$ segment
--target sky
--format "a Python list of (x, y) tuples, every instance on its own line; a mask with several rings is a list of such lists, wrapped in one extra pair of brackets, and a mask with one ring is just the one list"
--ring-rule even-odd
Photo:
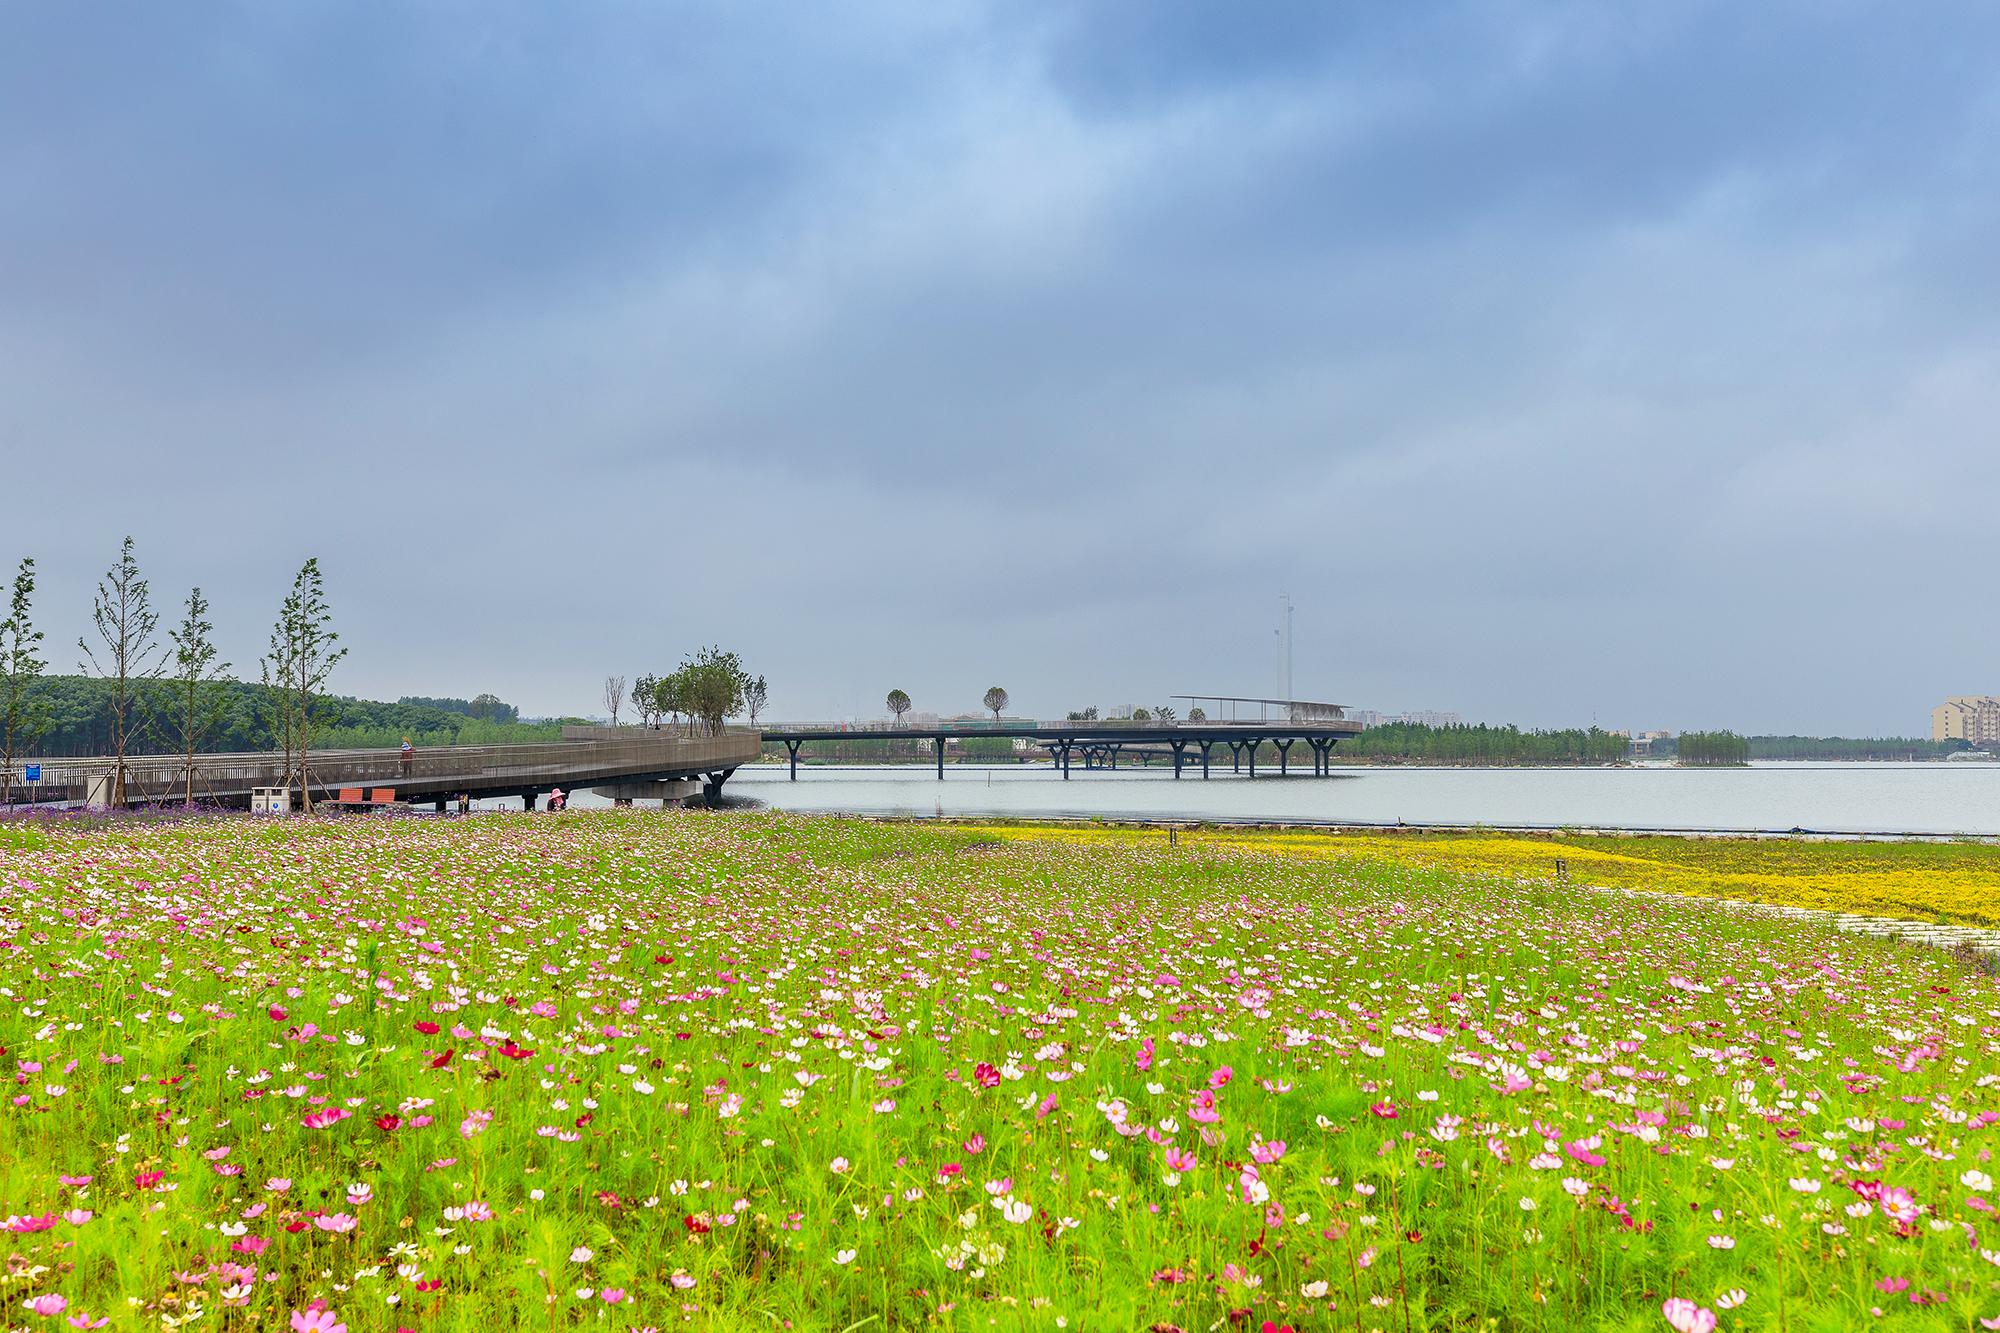
[(927, 712), (969, 711), (998, 682), (1022, 716), (1275, 688), (1278, 596), (1292, 597), (1297, 696), (1530, 725), (1914, 735), (1946, 693), (2000, 693), (2000, 627), (1987, 588), (2000, 537), (2000, 10), (1978, 3), (1193, 3), (519, 4), (503, 1), (102, 6), (0, 2), (0, 561), (38, 560), (38, 619), (67, 669), (97, 581), (128, 532), (167, 617), (192, 584), (207, 591), (226, 654), (250, 677), (293, 571), (316, 555), (349, 656), (332, 685), (358, 697), (496, 693), (532, 714), (601, 711), (601, 684), (720, 643), (768, 678), (775, 718), (876, 717), (893, 686)]

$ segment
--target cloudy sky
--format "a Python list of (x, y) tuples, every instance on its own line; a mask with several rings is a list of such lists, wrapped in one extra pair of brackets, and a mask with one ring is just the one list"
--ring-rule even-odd
[(91, 584), (129, 531), (163, 600), (205, 586), (231, 656), (250, 673), (291, 572), (317, 554), (352, 654), (335, 685), (362, 696), (496, 692), (533, 712), (592, 709), (603, 674), (671, 665), (690, 646), (719, 641), (769, 676), (779, 717), (872, 715), (892, 685), (947, 713), (1003, 682), (1022, 714), (1272, 687), (1277, 595), (1295, 599), (1298, 695), (1520, 723), (1910, 734), (1945, 692), (2000, 692), (2000, 626), (1989, 601), (2000, 471), (2000, 14), (1982, 3), (1080, 4), (459, 4), (4, 5), (0, 15), (0, 558), (38, 557), (42, 622), (60, 645), (84, 631)]

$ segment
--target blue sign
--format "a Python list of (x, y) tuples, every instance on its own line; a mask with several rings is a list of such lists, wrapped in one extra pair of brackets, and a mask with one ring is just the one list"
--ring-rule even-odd
[(41, 778), (41, 766), (37, 764), (25, 764), (24, 769), (24, 777), (27, 782), (39, 782)]

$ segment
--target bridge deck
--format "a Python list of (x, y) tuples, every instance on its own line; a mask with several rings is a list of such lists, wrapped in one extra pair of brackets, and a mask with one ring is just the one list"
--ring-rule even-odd
[[(602, 738), (569, 738), (551, 743), (418, 749), (406, 768), (397, 749), (313, 751), (309, 760), (310, 783), (315, 800), (328, 799), (342, 787), (394, 788), (398, 800), (437, 801), (464, 793), (474, 797), (516, 797), (558, 786), (567, 789), (612, 783), (724, 776), (758, 757), (762, 748), (754, 732), (733, 732), (711, 738), (693, 738), (635, 728)], [(244, 805), (254, 788), (282, 786), (283, 757), (269, 753), (196, 755), (194, 765), (193, 795), (198, 802)], [(126, 760), (127, 804), (176, 802), (188, 792), (188, 764), (181, 756), (146, 755)], [(43, 779), (34, 790), (36, 800), (88, 800), (90, 778), (110, 773), (112, 759), (41, 759)], [(14, 782), (15, 799), (23, 799), (19, 767)]]

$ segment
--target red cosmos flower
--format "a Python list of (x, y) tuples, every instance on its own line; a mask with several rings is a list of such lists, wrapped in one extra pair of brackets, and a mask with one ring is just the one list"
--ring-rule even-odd
[(415, 1030), (425, 1036), (436, 1035), (440, 1030), (439, 1024), (426, 1020), (418, 1020), (413, 1025)]
[(707, 1234), (712, 1230), (709, 1224), (692, 1215), (683, 1217), (683, 1225), (689, 1234), (694, 1235)]
[(164, 1179), (166, 1173), (162, 1170), (153, 1170), (138, 1173), (134, 1179), (134, 1188), (147, 1191)]
[(449, 1048), (430, 1062), (430, 1067), (434, 1069), (441, 1069), (450, 1064), (455, 1053), (455, 1048)]
[(512, 1038), (508, 1038), (502, 1046), (499, 1053), (505, 1057), (517, 1060), (528, 1058), (535, 1054), (535, 1048), (525, 1048), (518, 1045)]
[(267, 1010), (267, 1015), (272, 1021), (283, 1022), (288, 1018), (288, 1011), (276, 1005), (271, 1005)]
[(384, 1131), (393, 1131), (399, 1127), (402, 1122), (400, 1117), (392, 1113), (376, 1117), (374, 1123), (377, 1128)]
[(1399, 1113), (1393, 1103), (1385, 1100), (1374, 1103), (1370, 1106), (1371, 1113), (1380, 1118), (1387, 1119), (1394, 1119), (1399, 1118)]
[(982, 1088), (988, 1088), (998, 1086), (1002, 1080), (1002, 1076), (997, 1068), (988, 1062), (979, 1062), (975, 1069), (975, 1079)]
[(285, 1225), (285, 1230), (290, 1233), (296, 1234), (305, 1230), (311, 1224), (307, 1218), (301, 1218)]
[(1260, 1333), (1295, 1333), (1293, 1326), (1286, 1324), (1281, 1325), (1269, 1320), (1264, 1320), (1261, 1325)]
[(441, 1278), (433, 1278), (415, 1283), (415, 1289), (419, 1292), (429, 1292), (438, 1290), (443, 1286)]

